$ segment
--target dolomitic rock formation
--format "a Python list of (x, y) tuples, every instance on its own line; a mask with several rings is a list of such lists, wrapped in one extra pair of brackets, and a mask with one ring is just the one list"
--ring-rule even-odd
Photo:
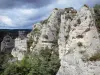
[(47, 47), (51, 49), (52, 48), (56, 45), (55, 44), (57, 45), (58, 34), (59, 32), (59, 28), (61, 21), (60, 23), (61, 19), (60, 18), (62, 13), (63, 13), (64, 10), (62, 9), (57, 9), (59, 10), (54, 9), (52, 13), (48, 19), (44, 21), (42, 21), (42, 22), (35, 25), (34, 24), (33, 31), (32, 30), (31, 35), (33, 33), (32, 39), (33, 37), (33, 43), (31, 47), (30, 46), (31, 50), (30, 48), (31, 52), (32, 50), (36, 51), (41, 49), (42, 48), (46, 48)]
[(24, 56), (27, 51), (27, 39), (25, 33), (24, 35), (25, 32), (24, 31), (20, 31), (19, 33), (19, 37), (15, 39), (15, 46), (12, 50), (11, 54), (16, 58), (19, 60), (22, 60)]
[(15, 41), (15, 46), (12, 51), (11, 54), (16, 58), (19, 60), (22, 60), (24, 56), (27, 51), (27, 38), (23, 39), (23, 40), (19, 38), (16, 38)]
[[(33, 39), (33, 43), (30, 48), (31, 51), (37, 51), (41, 49), (42, 48), (46, 48), (47, 47), (51, 49), (52, 48), (58, 48), (58, 41), (60, 29), (61, 23), (63, 23), (64, 20), (61, 20), (62, 14), (67, 14), (66, 16), (66, 19), (68, 17), (72, 18), (73, 17), (75, 13), (74, 14), (75, 10), (72, 8), (60, 9), (56, 9), (56, 7), (52, 12), (48, 19), (45, 20), (41, 22), (34, 25), (33, 30), (28, 36), (28, 37)], [(72, 16), (72, 12), (73, 10), (73, 14)], [(70, 13), (68, 14), (66, 13)]]
[(3, 41), (1, 43), (1, 52), (10, 53), (14, 47), (14, 40), (10, 37), (12, 36), (6, 35), (3, 39)]
[[(81, 8), (73, 19), (73, 20), (68, 19), (68, 20), (65, 21), (68, 28), (69, 24), (70, 26), (70, 30), (67, 29), (68, 30), (68, 34), (67, 39), (65, 42), (63, 39), (65, 39), (64, 36), (66, 34), (66, 31), (65, 34), (63, 33), (64, 31), (62, 31), (61, 35), (58, 35), (62, 37), (58, 40), (60, 41), (58, 42), (61, 43), (62, 41), (60, 40), (61, 39), (64, 41), (63, 42), (61, 45), (60, 43), (59, 46), (60, 48), (59, 49), (61, 61), (61, 66), (57, 74), (58, 75), (99, 75), (100, 73), (100, 61), (89, 62), (91, 61), (87, 60), (96, 53), (99, 52), (100, 52), (100, 42), (97, 30), (95, 25), (95, 21), (93, 15), (93, 10), (91, 10), (87, 7), (85, 6)], [(65, 28), (61, 29), (63, 30), (67, 28)], [(63, 24), (61, 24), (62, 27), (62, 25), (66, 26)], [(62, 50), (62, 54), (61, 52)]]
[(28, 33), (28, 39), (29, 43), (28, 47), (31, 49), (28, 49), (32, 52), (39, 52), (42, 48), (46, 48), (47, 47), (51, 49), (52, 48), (58, 51), (59, 53), (59, 58), (61, 61), (61, 65), (57, 74), (58, 75), (99, 75), (100, 73), (100, 61), (90, 61), (89, 58), (90, 58), (97, 53), (100, 52), (100, 43), (99, 34), (95, 25), (94, 11), (93, 9), (88, 7), (89, 6), (84, 5), (79, 11), (76, 11), (76, 10), (72, 8), (58, 9), (57, 8), (53, 10), (53, 11), (49, 17), (49, 18), (41, 22), (34, 25), (33, 28), (33, 29), (29, 35)]

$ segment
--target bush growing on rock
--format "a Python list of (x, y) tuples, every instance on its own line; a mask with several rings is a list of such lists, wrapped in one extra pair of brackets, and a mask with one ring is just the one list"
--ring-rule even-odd
[(37, 32), (40, 30), (37, 28), (36, 28), (32, 31)]
[(86, 4), (83, 5), (88, 8), (90, 7)]
[(95, 54), (89, 58), (89, 61), (100, 61), (100, 52), (99, 52)]
[(33, 45), (31, 44), (35, 41), (31, 38), (27, 41), (27, 51), (30, 51), (30, 47)]
[(99, 34), (100, 32), (100, 5), (96, 4), (94, 7), (95, 17), (96, 21), (95, 19), (97, 29), (98, 29)]
[(44, 24), (48, 23), (48, 19), (45, 20), (40, 22), (43, 24)]
[(37, 34), (40, 34), (40, 30), (37, 28), (36, 28), (31, 31), (31, 35), (33, 35), (33, 36)]
[(55, 8), (55, 10), (58, 10), (58, 8)]
[(83, 46), (82, 42), (78, 42), (77, 44), (79, 47)]

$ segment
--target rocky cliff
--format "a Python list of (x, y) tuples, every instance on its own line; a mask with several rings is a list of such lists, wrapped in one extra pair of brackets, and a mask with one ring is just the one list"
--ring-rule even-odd
[[(96, 61), (96, 60), (91, 61), (91, 59), (90, 58), (94, 56), (92, 55), (95, 55), (100, 52), (100, 42), (99, 37), (96, 26), (95, 25), (94, 13), (93, 9), (88, 8), (90, 7), (83, 6), (78, 12), (75, 17), (71, 20), (69, 19), (65, 21), (68, 24), (65, 24), (70, 26), (70, 30), (68, 32), (69, 35), (67, 36), (67, 40), (64, 41), (65, 37), (64, 38), (64, 33), (66, 34), (66, 32), (64, 32), (64, 29), (67, 29), (65, 28), (62, 29), (63, 31), (61, 31), (61, 35), (58, 36), (62, 37), (58, 39), (58, 41), (59, 45), (62, 41), (59, 40), (62, 39), (63, 41), (64, 42), (60, 45), (59, 46), (59, 53), (61, 60), (61, 66), (57, 74), (58, 75), (99, 75), (100, 73), (99, 68), (100, 70), (100, 61)], [(62, 26), (64, 24), (60, 25)], [(60, 52), (61, 50), (62, 52), (62, 53)], [(61, 28), (63, 27), (59, 27)]]
[(7, 35), (3, 38), (3, 39), (1, 43), (1, 51), (0, 52), (11, 53), (11, 52), (14, 47), (14, 41), (11, 36)]
[(94, 14), (95, 16), (94, 9), (92, 8), (90, 8), (86, 5), (85, 5), (78, 11), (74, 10), (76, 9), (70, 8), (60, 9), (56, 8), (54, 9), (48, 19), (45, 20), (38, 23), (33, 26), (33, 29), (29, 35), (28, 33), (28, 47), (31, 52), (38, 52), (42, 49), (40, 48), (44, 48), (48, 47), (49, 49), (53, 49), (52, 48), (58, 51), (59, 53), (59, 58), (61, 61), (61, 65), (57, 74), (58, 75), (99, 75), (100, 73), (100, 61), (97, 61), (98, 59), (93, 60), (93, 56), (96, 56), (100, 51), (100, 43), (99, 34), (95, 25), (95, 21)]
[(13, 49), (12, 50), (11, 54), (16, 58), (19, 60), (22, 60), (24, 56), (27, 51), (27, 39), (26, 35), (24, 31), (19, 31), (19, 35), (15, 40), (15, 45)]

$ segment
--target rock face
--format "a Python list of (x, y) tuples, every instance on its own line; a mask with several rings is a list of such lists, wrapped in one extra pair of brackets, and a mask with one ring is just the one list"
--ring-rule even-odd
[[(64, 22), (67, 24), (61, 24), (61, 26), (66, 26), (64, 29), (64, 27), (60, 27), (60, 29), (63, 28), (61, 31), (60, 35), (59, 33), (60, 38), (58, 39), (59, 47), (59, 53), (61, 60), (61, 66), (57, 74), (58, 75), (99, 75), (100, 73), (100, 61), (94, 61), (94, 62), (87, 60), (91, 57), (95, 54), (95, 53), (100, 52), (100, 42), (99, 37), (96, 26), (95, 25), (95, 21), (93, 15), (93, 10), (89, 9), (89, 8), (85, 6), (81, 8), (73, 19), (74, 20), (69, 19)], [(66, 31), (63, 30), (66, 30), (66, 28), (68, 28), (69, 25), (70, 27), (70, 29), (67, 29), (67, 34), (67, 40), (65, 40), (66, 38), (64, 37), (66, 33)]]
[(29, 39), (33, 39), (30, 41), (32, 42), (30, 45), (30, 51), (37, 51), (37, 52), (42, 49), (40, 48), (45, 48), (47, 47), (51, 49), (52, 48), (54, 48), (58, 50), (59, 52), (59, 59), (61, 59), (61, 66), (57, 74), (58, 75), (99, 75), (100, 73), (100, 61), (90, 61), (89, 58), (90, 58), (95, 54), (99, 52), (100, 52), (100, 44), (99, 35), (97, 29), (95, 25), (94, 10), (86, 5), (85, 5), (78, 11), (76, 11), (76, 10), (72, 8), (58, 9), (54, 9), (49, 18), (41, 22), (36, 24), (33, 26), (33, 30), (28, 36)]
[(3, 39), (3, 41), (1, 43), (1, 52), (4, 52), (9, 53), (13, 50), (11, 49), (14, 48), (14, 40), (8, 35), (6, 35)]
[[(33, 43), (30, 48), (31, 51), (36, 51), (42, 49), (40, 48), (44, 48), (47, 47), (51, 49), (52, 48), (58, 48), (58, 41), (60, 29), (61, 23), (63, 23), (62, 19), (61, 21), (62, 14), (70, 13), (66, 15), (69, 15), (66, 17), (67, 19), (67, 17), (72, 18), (73, 16), (76, 12), (73, 8), (67, 8), (65, 9), (54, 9), (50, 16), (49, 17), (49, 18), (41, 22), (34, 25), (33, 30), (28, 36), (28, 37), (33, 39)], [(70, 14), (74, 13), (73, 14), (73, 15)]]
[[(53, 11), (50, 17), (46, 20), (40, 23), (41, 24), (36, 24), (33, 29), (36, 30), (34, 29), (38, 29), (38, 31), (34, 34), (33, 38), (36, 43), (34, 45), (34, 42), (31, 48), (31, 50), (35, 50), (35, 52), (38, 48), (38, 50), (42, 48), (49, 47), (47, 48), (52, 48), (55, 44), (56, 43), (57, 45), (57, 40), (58, 36), (57, 38), (59, 29), (61, 19), (60, 18), (61, 14), (63, 10), (61, 9), (55, 10), (57, 9), (53, 10)], [(34, 35), (38, 35), (39, 38), (36, 38), (38, 37)], [(39, 25), (40, 27), (37, 26)]]
[(25, 37), (26, 35), (25, 36), (24, 31), (19, 31), (19, 37), (15, 39), (15, 46), (12, 51), (11, 54), (16, 58), (19, 60), (22, 60), (24, 56), (27, 51), (27, 38)]

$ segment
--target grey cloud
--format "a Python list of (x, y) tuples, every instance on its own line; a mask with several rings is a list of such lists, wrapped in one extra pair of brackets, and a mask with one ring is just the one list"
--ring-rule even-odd
[[(74, 0), (70, 1), (67, 2), (67, 0), (66, 1), (66, 3), (64, 4), (57, 4), (54, 2), (58, 0), (0, 0), (0, 15), (8, 16), (9, 17), (13, 20), (14, 24), (14, 27), (11, 27), (2, 23), (0, 23), (0, 27), (1, 29), (8, 28), (8, 29), (10, 28), (14, 29), (19, 28), (23, 29), (21, 28), (25, 28), (29, 29), (27, 28), (32, 28), (32, 25), (37, 22), (39, 22), (44, 19), (44, 16), (45, 18), (47, 14), (48, 15), (51, 13), (52, 9), (56, 7), (60, 8), (64, 8), (69, 6), (73, 6), (73, 7), (78, 9), (79, 8), (86, 3), (87, 4), (90, 6), (94, 6), (96, 4), (100, 4), (100, 0), (90, 0), (92, 1), (88, 0), (87, 1), (85, 0), (86, 1), (82, 0), (83, 1), (79, 0), (75, 0), (77, 1), (73, 3)], [(27, 15), (25, 15), (21, 13), (20, 12), (18, 8), (22, 8), (21, 9), (25, 8), (28, 9), (26, 8), (30, 9), (30, 8), (38, 10), (38, 11), (34, 16), (34, 12), (33, 10), (33, 14)], [(48, 7), (50, 3), (50, 5), (52, 6)], [(10, 8), (15, 8), (13, 9)], [(7, 10), (4, 10), (5, 9)]]
[[(23, 28), (27, 28), (28, 29), (28, 28), (32, 28), (32, 26), (34, 23), (36, 23), (42, 20), (45, 19), (44, 17), (49, 14), (49, 10), (46, 7), (44, 8), (39, 9), (39, 11), (36, 13), (36, 15), (34, 15), (34, 13), (29, 15), (23, 15), (22, 13), (20, 13), (20, 10), (17, 9), (17, 10), (16, 9), (9, 9), (9, 10), (1, 10), (0, 13), (2, 13), (1, 15), (5, 15), (5, 16), (8, 16), (10, 19), (12, 19), (13, 22), (13, 27), (10, 26), (9, 25), (3, 24), (3, 23), (1, 24), (1, 22), (0, 22), (0, 29), (2, 29), (2, 28), (8, 28), (9, 29), (9, 28), (13, 28), (16, 29), (16, 28), (21, 28), (22, 30)], [(42, 11), (42, 10), (45, 10), (45, 11)], [(33, 11), (33, 12), (35, 12)], [(45, 9), (46, 9), (46, 10)], [(4, 13), (5, 12), (5, 13)]]
[(19, 8), (24, 7), (22, 8), (27, 7), (25, 8), (29, 7), (32, 8), (30, 7), (35, 8), (39, 8), (47, 5), (57, 0), (0, 0), (0, 9), (4, 9), (15, 8)]

